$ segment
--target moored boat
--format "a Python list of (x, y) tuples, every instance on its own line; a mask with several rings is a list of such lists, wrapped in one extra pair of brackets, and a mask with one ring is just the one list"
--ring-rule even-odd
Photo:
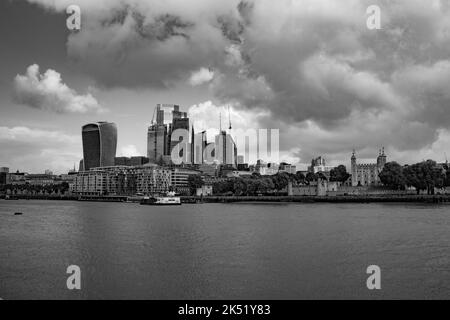
[(180, 197), (176, 197), (173, 193), (170, 193), (166, 196), (153, 196), (151, 197), (147, 196), (143, 198), (140, 202), (141, 205), (153, 205), (158, 206), (177, 205), (181, 205), (181, 201)]

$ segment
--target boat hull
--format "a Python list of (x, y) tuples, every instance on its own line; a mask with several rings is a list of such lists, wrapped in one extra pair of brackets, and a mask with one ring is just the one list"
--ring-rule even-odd
[(165, 198), (150, 198), (144, 199), (139, 203), (142, 205), (162, 206), (166, 206), (181, 205), (181, 199), (177, 197), (169, 197)]
[(159, 206), (178, 206), (182, 204), (180, 203), (145, 203), (141, 202), (141, 205)]

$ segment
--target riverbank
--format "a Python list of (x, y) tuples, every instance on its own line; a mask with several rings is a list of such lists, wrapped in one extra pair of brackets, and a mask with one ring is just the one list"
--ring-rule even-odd
[[(428, 203), (439, 203), (450, 202), (450, 195), (394, 195), (385, 194), (381, 195), (358, 195), (336, 196), (209, 196), (205, 197), (189, 196), (181, 196), (182, 203), (223, 203), (246, 202), (281, 202), (304, 203), (361, 203), (384, 202), (405, 202)], [(35, 195), (15, 195), (14, 198), (8, 201), (19, 200), (53, 200), (76, 201), (114, 202), (125, 202), (129, 201), (129, 197), (125, 196), (113, 196), (97, 197), (91, 196), (87, 197), (69, 196)]]
[(217, 202), (226, 203), (239, 202), (282, 202), (327, 203), (361, 203), (384, 202), (406, 202), (429, 203), (437, 203), (450, 202), (450, 195), (354, 195), (350, 196), (277, 196), (279, 197), (263, 196), (229, 197), (206, 197), (201, 200), (208, 203)]

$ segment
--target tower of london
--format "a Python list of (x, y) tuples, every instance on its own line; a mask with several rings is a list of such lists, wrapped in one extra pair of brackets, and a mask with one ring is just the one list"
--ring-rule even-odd
[(353, 151), (351, 159), (351, 174), (352, 186), (375, 186), (380, 184), (379, 175), (383, 168), (386, 163), (387, 158), (384, 151), (384, 146), (379, 152), (376, 163), (366, 164), (357, 164), (357, 160), (356, 158), (355, 151)]

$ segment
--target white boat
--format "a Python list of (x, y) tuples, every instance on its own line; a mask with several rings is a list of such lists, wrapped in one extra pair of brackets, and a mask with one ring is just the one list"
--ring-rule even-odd
[(176, 197), (173, 193), (168, 193), (168, 195), (164, 197), (159, 196), (157, 197), (152, 197), (146, 196), (141, 200), (140, 204), (143, 205), (153, 205), (157, 206), (174, 205), (181, 205), (181, 201), (180, 197)]

